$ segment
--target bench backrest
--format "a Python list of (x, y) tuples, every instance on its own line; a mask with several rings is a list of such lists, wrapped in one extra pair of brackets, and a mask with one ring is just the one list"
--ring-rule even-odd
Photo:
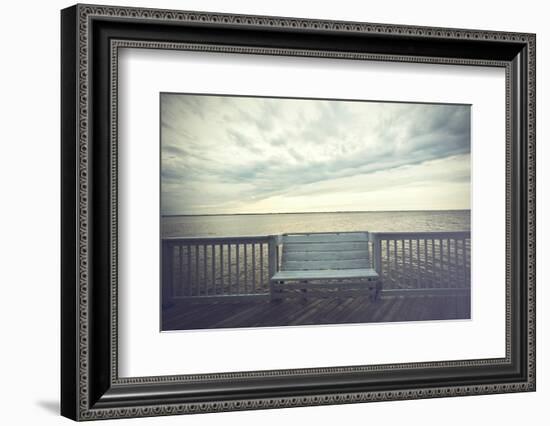
[(368, 232), (346, 232), (344, 233), (328, 233), (286, 234), (282, 235), (282, 247), (281, 270), (285, 271), (296, 270), (326, 270), (357, 269), (370, 268), (368, 244)]

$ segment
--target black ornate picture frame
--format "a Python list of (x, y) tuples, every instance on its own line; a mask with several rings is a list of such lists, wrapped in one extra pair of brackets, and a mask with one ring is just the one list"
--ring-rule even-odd
[[(61, 414), (75, 420), (84, 420), (257, 409), (529, 391), (535, 391), (535, 34), (300, 19), (84, 5), (76, 5), (61, 12), (62, 90), (61, 188), (62, 192), (61, 375)], [(506, 230), (506, 356), (501, 358), (398, 364), (386, 364), (227, 373), (121, 378), (118, 373), (117, 267), (118, 251), (117, 118), (118, 50), (125, 47), (361, 60), (502, 67), (506, 73)]]

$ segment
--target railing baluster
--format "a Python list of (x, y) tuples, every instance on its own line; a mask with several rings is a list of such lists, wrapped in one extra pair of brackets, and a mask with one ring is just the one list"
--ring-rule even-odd
[(420, 241), (418, 238), (416, 241), (416, 270), (415, 268), (416, 274), (416, 287), (420, 287)]
[(458, 281), (459, 279), (459, 284), (462, 280), (461, 276), (462, 270), (460, 266), (460, 253), (458, 250), (458, 242), (461, 240), (455, 239), (455, 255), (456, 273), (456, 277)]
[(186, 291), (189, 296), (191, 295), (191, 290), (193, 282), (192, 258), (192, 246), (190, 245), (186, 245), (185, 260), (186, 273), (187, 277), (187, 282), (188, 280)]
[(183, 266), (183, 245), (178, 245), (179, 251), (179, 262), (178, 269), (179, 267), (178, 282), (178, 295), (185, 295), (185, 282)]
[(464, 278), (465, 282), (469, 284), (469, 269), (467, 264), (468, 260), (468, 257), (466, 253), (466, 239), (463, 239), (462, 242), (463, 248), (463, 252), (464, 272)]
[(430, 262), (430, 272), (431, 284), (430, 284), (432, 287), (437, 286), (436, 278), (436, 274), (435, 269), (436, 271), (435, 260), (435, 240), (431, 239), (430, 241), (430, 245), (431, 253), (429, 256)]
[(252, 283), (252, 291), (254, 292), (256, 289), (256, 261), (255, 263), (256, 257), (255, 255), (256, 251), (256, 244), (253, 243), (251, 246), (252, 250), (252, 274), (253, 278)]
[(203, 264), (204, 270), (204, 287), (205, 295), (208, 295), (208, 291), (209, 285), (208, 287), (207, 267), (207, 246), (205, 245), (203, 245), (203, 260), (204, 266)]
[(248, 267), (247, 262), (248, 264), (247, 251), (247, 245), (245, 242), (244, 247), (244, 288), (245, 294), (248, 290)]
[(382, 248), (381, 241), (379, 238), (375, 238), (373, 242), (372, 248), (373, 252), (373, 265), (376, 272), (380, 275), (381, 275), (382, 252)]
[(429, 243), (430, 239), (426, 239), (424, 240), (425, 246), (425, 260), (426, 280), (426, 286), (429, 286), (428, 287), (433, 284), (432, 279), (430, 261), (431, 257), (429, 255), (429, 248), (430, 244)]
[(196, 296), (198, 296), (200, 292), (200, 284), (199, 263), (199, 245), (195, 243), (195, 271), (196, 275), (195, 280), (195, 288), (197, 292)]
[(406, 280), (407, 282), (406, 265), (406, 252), (405, 248), (406, 244), (404, 239), (400, 239), (401, 245), (401, 276), (400, 281), (402, 285), (406, 288), (407, 287)]
[(449, 248), (449, 240), (447, 239), (445, 240), (444, 241), (444, 251), (445, 249), (444, 256), (443, 254), (445, 260), (446, 274), (447, 279), (446, 280), (446, 287), (450, 286), (451, 279), (450, 274), (450, 269)]
[(426, 261), (427, 286), (433, 286), (433, 278), (432, 273), (433, 269), (431, 263), (433, 259), (433, 252), (430, 247), (432, 243), (431, 239), (426, 239), (425, 241), (426, 249), (425, 247)]
[(424, 249), (426, 257), (424, 260), (426, 268), (426, 287), (428, 287), (433, 284), (432, 283), (432, 270), (430, 264), (430, 255), (429, 257), (430, 248), (429, 239), (425, 239), (424, 242)]
[(395, 282), (398, 271), (397, 264), (397, 256), (398, 258), (397, 249), (397, 241), (393, 239), (392, 243), (393, 253), (392, 255), (393, 259), (392, 258), (393, 268), (391, 263), (387, 266), (389, 266), (389, 271), (391, 275), (392, 279), (391, 277), (392, 282)]
[(188, 283), (187, 292), (188, 296), (192, 296), (192, 290), (194, 279), (193, 274), (193, 270), (192, 265), (193, 267), (192, 256), (192, 245), (187, 245), (186, 248), (186, 259), (187, 265)]
[(225, 294), (224, 293), (224, 243), (220, 244), (220, 281), (221, 295)]
[(462, 273), (463, 275), (462, 268), (463, 270), (462, 263), (462, 255), (460, 254), (459, 245), (459, 241), (461, 244), (461, 240), (457, 239), (456, 242), (456, 253), (457, 257), (456, 262), (457, 266), (457, 275), (460, 280), (462, 280)]
[(447, 276), (445, 270), (445, 261), (444, 240), (440, 238), (439, 241), (439, 275), (441, 278), (441, 287), (447, 287)]
[(450, 239), (446, 239), (446, 252), (445, 256), (446, 256), (447, 276), (448, 277), (447, 282), (447, 287), (451, 286), (452, 284), (451, 268), (450, 249)]
[(277, 272), (278, 268), (277, 259), (277, 255), (278, 247), (276, 237), (272, 236), (268, 242), (268, 287), (271, 299), (275, 297), (275, 289), (273, 288), (273, 284), (271, 280), (272, 276)]
[[(406, 287), (409, 288), (411, 284), (411, 276), (410, 272), (411, 268), (411, 251), (410, 240), (403, 240), (404, 248), (405, 249), (404, 256), (404, 262), (405, 268), (404, 272), (405, 276)], [(408, 256), (408, 261), (407, 259)]]
[(445, 285), (445, 287), (449, 287), (450, 283), (450, 277), (449, 273), (450, 271), (450, 267), (448, 255), (448, 239), (446, 240), (442, 240), (442, 243), (444, 251), (443, 256), (445, 268), (444, 269), (444, 274), (446, 278)]
[(422, 287), (426, 286), (426, 262), (425, 251), (426, 241), (427, 240), (423, 239), (419, 241), (420, 245), (419, 250), (419, 265), (418, 265), (420, 273), (420, 278)]
[[(406, 272), (405, 257), (405, 240), (401, 239), (401, 287), (403, 287), (403, 282), (406, 281), (406, 275), (405, 270)], [(407, 287), (406, 283), (404, 287)]]
[(469, 271), (468, 258), (467, 245), (467, 241), (465, 238), (463, 241), (463, 252), (464, 270), (464, 274), (466, 281), (468, 278), (468, 269)]
[[(402, 242), (403, 270), (403, 276), (402, 281), (403, 281), (406, 288), (408, 288), (409, 287), (410, 279), (409, 269), (410, 265), (410, 256), (409, 249), (407, 249), (407, 240), (403, 239)], [(407, 255), (409, 255), (409, 260), (407, 259)]]
[(392, 282), (395, 282), (395, 277), (398, 276), (398, 264), (397, 257), (398, 259), (397, 248), (397, 241), (395, 240), (393, 240), (393, 249), (394, 255), (393, 253), (394, 259), (394, 269), (392, 273)]
[(260, 243), (260, 286), (263, 291), (264, 289), (264, 268), (263, 253), (264, 243)]
[(451, 286), (452, 284), (451, 285), (452, 276), (450, 250), (450, 241), (449, 237), (446, 241), (447, 247), (447, 275), (448, 273), (447, 287)]
[(461, 256), (459, 248), (459, 244), (460, 240), (456, 238), (455, 242), (456, 254), (457, 274), (457, 278), (461, 280), (462, 272), (461, 260)]
[[(441, 237), (439, 240), (439, 275), (443, 277), (445, 270), (445, 265), (443, 259), (443, 240)], [(446, 287), (446, 283), (440, 281), (440, 287)]]
[(162, 248), (162, 268), (161, 272), (162, 286), (162, 304), (163, 308), (168, 307), (172, 304), (174, 296), (176, 295), (174, 291), (174, 283), (175, 281), (173, 275), (175, 268), (173, 267), (174, 261), (174, 245), (163, 241)]
[(193, 284), (194, 280), (193, 275), (193, 246), (188, 244), (187, 249), (187, 265), (188, 269), (187, 272), (189, 276), (189, 287), (187, 290), (189, 294), (189, 296), (193, 296)]
[(186, 264), (187, 270), (187, 291), (188, 295), (191, 295), (192, 281), (192, 277), (191, 272), (192, 274), (191, 265), (191, 246), (187, 244), (186, 248), (187, 256), (187, 266)]
[(413, 279), (412, 279), (414, 267), (413, 264), (413, 257), (412, 240), (410, 239), (409, 238), (408, 242), (409, 260), (407, 272), (407, 275), (409, 279), (410, 285), (411, 287), (413, 284)]
[(438, 240), (434, 239), (432, 248), (433, 252), (432, 254), (433, 272), (434, 286), (439, 288), (441, 284), (439, 276), (439, 267), (440, 269), (439, 263), (437, 257), (437, 252), (438, 248), (437, 241)]
[(448, 245), (447, 250), (447, 257), (449, 272), (449, 285), (451, 286), (455, 286), (455, 271), (453, 263), (452, 238), (451, 240), (450, 238), (446, 240)]
[(240, 281), (240, 265), (239, 258), (240, 244), (237, 243), (236, 246), (236, 281), (237, 293), (241, 294)]
[(455, 240), (456, 248), (456, 266), (457, 272), (456, 270), (457, 279), (461, 281), (462, 281), (463, 275), (464, 271), (463, 273), (462, 257), (459, 250), (459, 244), (458, 246), (459, 241), (461, 246), (462, 244), (462, 240)]
[(232, 245), (230, 244), (228, 244), (228, 281), (229, 279), (228, 286), (228, 293), (231, 294), (232, 294), (232, 278), (231, 251)]
[(170, 261), (168, 266), (171, 268), (169, 274), (171, 285), (172, 292), (172, 296), (179, 296), (178, 290), (180, 277), (176, 278), (175, 274), (176, 274), (175, 262), (176, 254), (176, 245), (169, 244), (170, 249), (169, 252)]
[[(381, 269), (386, 272), (389, 267), (390, 257), (389, 245), (390, 247), (389, 240), (387, 240), (385, 241), (386, 251), (386, 258), (384, 264), (385, 268)], [(389, 275), (390, 274), (384, 273), (387, 275)]]
[(212, 280), (213, 294), (215, 295), (217, 294), (215, 268), (215, 246), (213, 243), (211, 246), (211, 262)]
[(436, 241), (437, 240), (433, 239), (431, 241), (431, 248), (432, 252), (430, 258), (432, 265), (432, 270), (435, 280), (435, 275), (437, 267), (436, 264), (437, 264), (436, 260)]

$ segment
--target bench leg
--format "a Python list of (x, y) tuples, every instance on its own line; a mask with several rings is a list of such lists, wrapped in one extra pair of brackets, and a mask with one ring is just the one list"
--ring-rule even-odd
[[(302, 294), (302, 299), (301, 297), (302, 302), (307, 302), (307, 292), (308, 292), (307, 288), (302, 288), (304, 289), (300, 289), (300, 290)], [(307, 281), (299, 281), (302, 283), (306, 284), (309, 282)]]
[(375, 302), (379, 300), (380, 300), (380, 294), (382, 287), (382, 283), (379, 279), (377, 280), (369, 280), (370, 282), (369, 286), (370, 288), (370, 301)]
[(378, 279), (375, 284), (375, 301), (376, 301), (380, 300), (380, 296), (382, 288), (382, 281)]
[(284, 283), (281, 281), (279, 281), (275, 283), (271, 283), (270, 291), (271, 301), (277, 301), (282, 299), (282, 290), (280, 286)]

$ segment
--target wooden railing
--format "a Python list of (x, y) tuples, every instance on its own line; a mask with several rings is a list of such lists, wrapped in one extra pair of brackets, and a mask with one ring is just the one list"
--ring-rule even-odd
[[(162, 240), (162, 279), (163, 303), (168, 304), (177, 299), (197, 300), (219, 298), (270, 297), (270, 278), (279, 270), (281, 246), (281, 236), (269, 235), (267, 236), (185, 238), (167, 238)], [(444, 291), (467, 291), (470, 287), (470, 256), (471, 244), (469, 232), (411, 232), (405, 233), (386, 232), (382, 233), (369, 233), (369, 257), (382, 282), (383, 293), (439, 292)]]
[(251, 236), (248, 237), (174, 238), (164, 239), (162, 243), (162, 271), (163, 297), (164, 301), (187, 298), (206, 298), (234, 296), (256, 296), (269, 295), (269, 279), (275, 272), (274, 266), (278, 264), (277, 253), (277, 237), (271, 236)]
[(387, 233), (373, 233), (374, 257), (374, 266), (382, 279), (384, 293), (410, 292), (469, 291), (471, 280), (471, 241), (470, 232), (415, 232), (401, 233), (389, 232)]

